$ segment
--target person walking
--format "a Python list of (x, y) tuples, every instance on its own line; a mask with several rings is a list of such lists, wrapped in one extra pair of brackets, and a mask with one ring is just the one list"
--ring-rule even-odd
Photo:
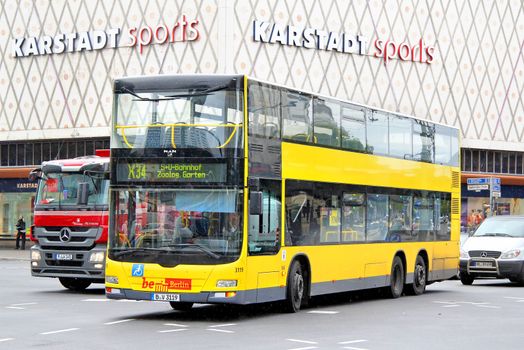
[(21, 241), (21, 249), (25, 251), (26, 231), (26, 224), (22, 215), (19, 219), (17, 222), (16, 226), (17, 230), (16, 243), (16, 248), (14, 249), (19, 249), (20, 247), (20, 239)]

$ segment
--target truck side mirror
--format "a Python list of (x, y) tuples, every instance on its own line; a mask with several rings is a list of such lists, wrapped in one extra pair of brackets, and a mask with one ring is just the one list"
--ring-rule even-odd
[(89, 183), (85, 182), (80, 182), (79, 184), (78, 182), (77, 193), (77, 204), (80, 205), (87, 205), (88, 203), (89, 191), (88, 193), (89, 187)]
[(262, 215), (262, 192), (260, 191), (250, 191), (249, 200), (249, 214), (252, 215)]

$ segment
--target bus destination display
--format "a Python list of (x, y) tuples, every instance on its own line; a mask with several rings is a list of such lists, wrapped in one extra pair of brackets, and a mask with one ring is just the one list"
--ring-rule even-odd
[(223, 163), (118, 163), (116, 171), (117, 181), (130, 182), (142, 182), (146, 181), (155, 182), (209, 182), (220, 183), (226, 181), (226, 175), (227, 165)]

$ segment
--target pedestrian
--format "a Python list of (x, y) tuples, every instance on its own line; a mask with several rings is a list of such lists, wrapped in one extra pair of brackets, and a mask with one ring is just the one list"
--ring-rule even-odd
[(16, 224), (17, 231), (16, 242), (16, 248), (14, 249), (19, 249), (20, 247), (20, 238), (21, 240), (21, 249), (25, 251), (26, 231), (26, 224), (22, 215), (21, 217), (20, 215), (19, 219)]

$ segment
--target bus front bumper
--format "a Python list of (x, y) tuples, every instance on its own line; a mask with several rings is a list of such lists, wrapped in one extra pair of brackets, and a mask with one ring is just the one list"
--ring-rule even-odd
[[(251, 294), (256, 293), (256, 291), (214, 292), (186, 293), (159, 293), (116, 288), (112, 287), (106, 287), (106, 297), (110, 299), (124, 299), (137, 300), (185, 302), (198, 303), (208, 303), (235, 304), (244, 305), (250, 303), (253, 298)], [(160, 298), (164, 298), (166, 300), (157, 300)]]

